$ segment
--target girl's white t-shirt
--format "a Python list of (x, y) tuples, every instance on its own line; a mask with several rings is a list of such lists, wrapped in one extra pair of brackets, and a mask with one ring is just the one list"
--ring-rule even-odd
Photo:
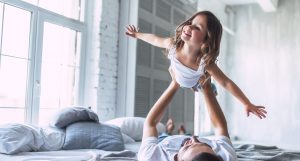
[(202, 60), (201, 59), (200, 64), (198, 70), (195, 70), (188, 67), (182, 64), (176, 57), (176, 48), (174, 45), (169, 51), (168, 55), (168, 59), (170, 59), (171, 65), (172, 70), (176, 73), (175, 76), (176, 80), (181, 87), (190, 88), (191, 88), (197, 85), (199, 80), (202, 75), (204, 75), (204, 61)]

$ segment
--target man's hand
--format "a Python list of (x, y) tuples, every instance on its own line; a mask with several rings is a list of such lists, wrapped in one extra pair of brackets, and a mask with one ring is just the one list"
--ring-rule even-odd
[(212, 90), (211, 87), (211, 79), (209, 76), (209, 79), (208, 77), (202, 86), (203, 92), (207, 92)]
[[(206, 73), (200, 77), (198, 81), (197, 85), (196, 85), (190, 89), (194, 92), (198, 92), (199, 87), (197, 86), (200, 86), (200, 89), (204, 87), (204, 86), (209, 84), (210, 85), (211, 85), (210, 81), (211, 83), (211, 76), (207, 73)], [(207, 83), (208, 82), (210, 83)]]
[(172, 79), (172, 83), (177, 87), (179, 87), (181, 86), (177, 83), (174, 72), (170, 66), (168, 69), (168, 70)]
[(133, 25), (129, 25), (127, 26), (126, 27), (127, 31), (124, 33), (127, 35), (134, 38), (137, 38), (137, 34), (139, 29), (137, 28)]

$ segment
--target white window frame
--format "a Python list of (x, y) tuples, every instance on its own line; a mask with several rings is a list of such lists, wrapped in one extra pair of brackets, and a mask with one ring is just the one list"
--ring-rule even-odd
[[(135, 93), (135, 89), (136, 61), (136, 50), (137, 40), (130, 39), (125, 36), (119, 36), (118, 71), (118, 88), (116, 113), (116, 117), (127, 116), (134, 116)], [(123, 27), (128, 24), (138, 25), (138, 9), (139, 5), (138, 0), (128, 0), (130, 1), (120, 0), (120, 10), (119, 33), (125, 33), (125, 28)]]
[[(86, 23), (78, 20), (71, 19), (53, 12), (20, 0), (0, 0), (2, 2), (6, 4), (11, 5), (23, 9), (32, 13), (31, 19), (30, 34), (30, 41), (29, 53), (31, 60), (28, 65), (28, 71), (29, 71), (27, 80), (28, 80), (26, 91), (25, 112), (25, 118), (24, 122), (37, 125), (39, 118), (39, 107), (40, 85), (41, 73), (42, 53), (43, 33), (44, 23), (47, 22), (69, 28), (76, 31), (81, 32), (80, 67), (79, 80), (79, 84), (78, 91), (76, 91), (76, 98), (77, 102), (74, 103), (77, 105), (84, 105), (84, 98), (85, 72), (87, 32), (87, 27)], [(85, 8), (85, 21), (87, 18), (89, 9)], [(87, 0), (85, 5), (86, 6), (90, 6), (86, 4), (91, 3), (90, 0)]]

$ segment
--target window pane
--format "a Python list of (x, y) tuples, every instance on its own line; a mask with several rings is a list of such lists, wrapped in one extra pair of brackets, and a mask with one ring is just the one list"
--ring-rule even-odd
[(21, 1), (27, 2), (31, 4), (36, 5), (38, 4), (38, 0), (23, 0)]
[(3, 12), (4, 4), (0, 2), (0, 24), (1, 22), (0, 29), (0, 52), (1, 50), (1, 46), (2, 42), (1, 44), (2, 38), (1, 40), (2, 34), (2, 29), (3, 25), (2, 27), (3, 17)]
[(45, 126), (49, 125), (49, 123), (55, 114), (56, 114), (57, 110), (58, 109), (52, 108), (44, 108), (40, 110), (40, 114), (39, 125), (41, 126)]
[(77, 64), (79, 54), (77, 52), (78, 48), (75, 47), (79, 46), (80, 48), (80, 43), (78, 42), (80, 39), (81, 35), (80, 33), (70, 29), (49, 23), (45, 23), (44, 29), (43, 48), (42, 58), (43, 62), (45, 62), (57, 64), (64, 64), (72, 66), (76, 66)]
[(54, 108), (59, 109), (60, 107), (64, 107), (73, 105), (75, 100), (74, 99), (75, 93), (76, 91), (74, 86), (78, 84), (75, 82), (75, 78), (78, 73), (79, 69), (77, 68), (71, 67), (67, 67), (62, 65), (58, 65), (49, 63), (44, 63), (42, 69), (42, 79), (41, 86), (42, 86), (41, 90), (40, 105), (41, 108)]
[(31, 13), (27, 11), (14, 7), (7, 5), (5, 5), (5, 9), (3, 25), (3, 29), (2, 48), (2, 54), (14, 56), (22, 58), (28, 58), (29, 44), (30, 25)]
[[(61, 75), (58, 81), (54, 82), (59, 86), (56, 87), (53, 85), (44, 88), (42, 92), (41, 103), (39, 113), (39, 125), (44, 126), (44, 125), (48, 125), (50, 120), (53, 118), (55, 113), (62, 109), (66, 107), (69, 107), (73, 105), (75, 100), (75, 94), (74, 96), (75, 91), (77, 91), (76, 87), (78, 87), (78, 84), (74, 82), (74, 80), (78, 80), (78, 77), (74, 78), (74, 77), (79, 75), (79, 70), (77, 67), (76, 69), (69, 67), (65, 67), (61, 66), (59, 69)], [(45, 80), (47, 81), (41, 84), (43, 85), (48, 83), (54, 79)], [(50, 92), (45, 96), (44, 92)], [(45, 97), (43, 97), (43, 93), (44, 95)]]
[(146, 117), (148, 112), (149, 112), (150, 104), (150, 78), (143, 77), (141, 76), (137, 76), (136, 79), (136, 85), (135, 102), (135, 116), (142, 117)]
[(173, 24), (177, 26), (178, 25), (185, 21), (186, 17), (185, 19), (185, 15), (178, 11), (174, 9), (173, 12)]
[(0, 124), (13, 123), (24, 123), (25, 117), (25, 112), (24, 114), (25, 110), (22, 108), (0, 108)]
[(80, 45), (81, 39), (80, 40), (81, 34), (71, 29), (48, 23), (45, 23), (43, 41), (42, 63), (41, 84), (40, 108), (39, 123), (40, 125), (46, 123), (48, 118), (53, 116), (49, 112), (55, 112), (60, 109), (66, 107), (73, 105), (76, 102), (75, 97), (78, 88), (79, 68)]
[(153, 7), (153, 0), (141, 0), (143, 1), (139, 1), (139, 3), (140, 7), (150, 12), (151, 13), (152, 13)]
[(25, 107), (25, 95), (26, 91), (27, 73), (27, 60), (5, 56), (1, 56), (0, 77), (0, 107)]
[(170, 22), (171, 14), (171, 6), (163, 1), (164, 0), (157, 0), (156, 3), (156, 16), (157, 16), (167, 21), (168, 22)]
[(85, 17), (80, 15), (82, 14), (83, 16), (84, 6), (84, 0), (39, 0), (39, 6), (48, 10), (52, 11), (70, 18), (83, 21), (83, 17)]

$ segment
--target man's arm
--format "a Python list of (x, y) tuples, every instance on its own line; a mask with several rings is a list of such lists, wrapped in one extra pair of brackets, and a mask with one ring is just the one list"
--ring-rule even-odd
[(145, 33), (139, 32), (137, 28), (133, 25), (129, 25), (125, 28), (127, 29), (126, 34), (127, 35), (132, 37), (135, 38), (142, 40), (154, 46), (162, 48), (170, 48), (172, 42), (172, 38), (167, 37), (167, 38), (160, 37), (153, 34), (147, 33)]
[(176, 92), (179, 87), (179, 85), (175, 80), (173, 76), (173, 73), (170, 71), (171, 76), (173, 80), (168, 87), (157, 101), (153, 106), (147, 116), (144, 124), (143, 133), (143, 138), (152, 137), (152, 136), (157, 137), (158, 135), (157, 131), (156, 126), (161, 120), (165, 111), (167, 108), (167, 106), (170, 102), (174, 96)]
[(211, 80), (207, 81), (203, 87), (203, 93), (206, 105), (210, 118), (215, 129), (215, 133), (216, 135), (227, 136), (229, 139), (229, 135), (227, 127), (227, 123), (225, 117), (221, 108), (211, 88), (211, 84), (210, 81)]

